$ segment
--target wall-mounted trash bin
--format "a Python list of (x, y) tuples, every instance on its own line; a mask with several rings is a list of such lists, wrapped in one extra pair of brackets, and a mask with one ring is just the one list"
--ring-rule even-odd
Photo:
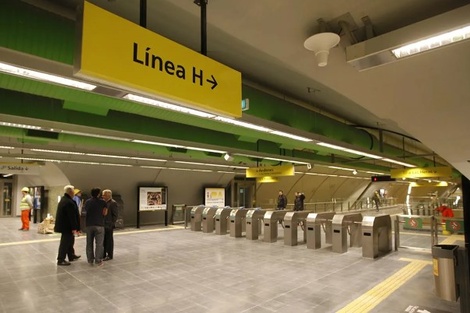
[(433, 271), (435, 282), (436, 295), (440, 298), (449, 301), (457, 301), (459, 295), (456, 278), (457, 253), (459, 246), (457, 245), (449, 245), (441, 244), (432, 246), (433, 267)]

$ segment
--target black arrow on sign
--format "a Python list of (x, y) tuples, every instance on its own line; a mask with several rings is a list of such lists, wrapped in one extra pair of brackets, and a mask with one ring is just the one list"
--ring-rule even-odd
[(208, 79), (205, 81), (212, 83), (212, 85), (211, 89), (215, 89), (213, 88), (217, 87), (218, 84), (214, 76), (212, 74), (211, 76), (212, 80)]

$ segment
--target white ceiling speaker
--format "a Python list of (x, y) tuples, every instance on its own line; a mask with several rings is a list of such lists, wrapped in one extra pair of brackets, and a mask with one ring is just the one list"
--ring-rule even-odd
[(304, 47), (309, 50), (313, 51), (315, 54), (315, 58), (319, 67), (323, 67), (327, 65), (329, 50), (337, 45), (340, 41), (340, 37), (338, 34), (330, 32), (323, 32), (314, 35), (308, 38), (304, 43)]

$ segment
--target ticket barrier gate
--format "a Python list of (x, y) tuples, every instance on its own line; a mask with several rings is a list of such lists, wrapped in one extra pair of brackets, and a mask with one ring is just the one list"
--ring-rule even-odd
[(202, 229), (203, 233), (211, 233), (214, 231), (215, 227), (215, 222), (214, 217), (216, 212), (219, 208), (216, 206), (212, 207), (207, 207), (203, 210), (202, 217)]
[(309, 213), (306, 220), (307, 246), (308, 249), (321, 249), (321, 231), (323, 227), (325, 234), (325, 243), (332, 244), (332, 220), (336, 212), (323, 212), (321, 213)]
[(202, 215), (202, 213), (205, 208), (205, 206), (201, 205), (199, 206), (193, 207), (191, 211), (191, 231), (201, 231)]
[(216, 211), (215, 216), (215, 228), (216, 234), (220, 235), (224, 235), (227, 234), (227, 229), (230, 225), (230, 223), (228, 223), (228, 218), (232, 209), (231, 207), (223, 207), (225, 208), (220, 208)]
[(242, 237), (242, 233), (244, 232), (246, 228), (246, 224), (245, 219), (247, 214), (249, 210), (247, 209), (235, 209), (231, 211), (229, 219), (230, 219), (230, 237)]
[(374, 258), (378, 257), (380, 253), (382, 254), (386, 254), (392, 251), (392, 231), (391, 226), (392, 224), (390, 215), (378, 215), (376, 216), (365, 216), (362, 221), (362, 256), (366, 258)]
[(350, 234), (350, 247), (361, 247), (361, 235), (362, 213), (350, 213), (348, 214), (337, 214), (333, 216), (332, 223), (333, 234), (332, 251), (339, 253), (344, 253), (348, 251), (347, 239), (348, 231)]
[(248, 210), (245, 220), (246, 228), (246, 239), (253, 240), (257, 240), (261, 231), (260, 223), (264, 216), (267, 211), (266, 210), (256, 209), (251, 209), (253, 210)]
[(278, 222), (283, 220), (285, 215), (286, 215), (287, 211), (283, 210), (278, 210), (280, 211), (267, 211), (264, 216), (263, 218), (264, 228), (264, 236), (263, 241), (266, 242), (272, 243), (277, 241), (278, 231)]
[[(284, 245), (295, 246), (298, 244), (298, 228), (299, 222), (303, 220), (304, 224), (307, 217), (310, 212), (308, 211), (295, 211), (291, 212), (286, 212), (284, 219)], [(306, 232), (304, 229), (304, 237), (303, 239), (306, 243)]]

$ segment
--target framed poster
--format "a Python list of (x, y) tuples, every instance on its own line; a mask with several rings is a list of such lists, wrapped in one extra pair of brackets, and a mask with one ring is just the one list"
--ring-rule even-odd
[(139, 187), (139, 211), (148, 211), (167, 210), (167, 187)]
[(225, 205), (225, 189), (223, 188), (205, 188), (205, 206), (209, 207), (213, 206), (224, 207)]

